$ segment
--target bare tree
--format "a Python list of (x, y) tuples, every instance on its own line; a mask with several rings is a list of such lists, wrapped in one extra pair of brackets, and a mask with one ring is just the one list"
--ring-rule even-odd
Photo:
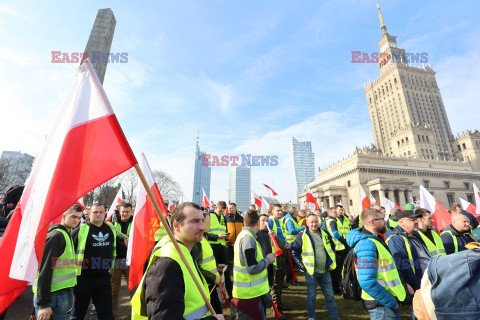
[(137, 193), (138, 180), (138, 176), (134, 167), (130, 169), (121, 175), (119, 177), (122, 186), (122, 190), (124, 194), (124, 201), (133, 204), (131, 205), (135, 205)]
[(174, 181), (167, 173), (161, 170), (153, 170), (153, 175), (156, 182), (159, 188), (159, 190), (167, 206), (169, 199), (177, 203), (179, 202), (183, 193), (178, 182)]
[(95, 201), (105, 205), (106, 206), (110, 206), (112, 203), (117, 193), (121, 186), (119, 176), (118, 176), (111, 179), (98, 187), (94, 190), (95, 200)]
[(11, 186), (16, 185), (24, 184), (31, 170), (34, 158), (28, 155), (26, 156), (20, 156), (20, 157), (15, 154), (14, 156), (6, 156), (5, 157), (3, 153), (0, 159), (0, 194), (4, 194)]

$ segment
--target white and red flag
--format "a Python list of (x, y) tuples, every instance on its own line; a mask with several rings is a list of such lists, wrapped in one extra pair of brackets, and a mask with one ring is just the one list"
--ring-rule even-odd
[(108, 221), (110, 222), (112, 218), (112, 216), (118, 204), (122, 203), (123, 199), (123, 196), (122, 187), (120, 186), (119, 190), (116, 195), (112, 203), (106, 216), (106, 221)]
[(252, 191), (255, 202), (255, 204), (256, 204), (258, 208), (262, 208), (262, 201), (258, 195), (254, 192)]
[(265, 184), (262, 184), (271, 191), (273, 197), (277, 196), (279, 194), (277, 193), (269, 186)]
[(385, 209), (386, 214), (385, 215), (385, 221), (388, 221), (390, 216), (391, 212), (392, 209), (396, 208), (396, 207), (395, 203), (388, 199), (389, 198), (384, 198), (384, 202), (383, 205)]
[(82, 196), (76, 203), (82, 207), (82, 210), (85, 210), (84, 199)]
[(371, 194), (369, 198), (372, 205), (373, 204), (378, 204), (378, 203), (375, 198), (374, 198)]
[(360, 213), (367, 208), (372, 204), (371, 201), (365, 192), (362, 186), (360, 184)]
[(209, 207), (212, 211), (213, 209), (213, 204), (211, 202), (208, 198), (206, 194), (204, 189), (202, 187), (203, 195), (202, 207)]
[(312, 212), (320, 208), (308, 185), (306, 185), (306, 198), (307, 206)]
[(270, 206), (270, 205), (266, 199), (262, 196), (261, 199), (262, 199), (261, 214), (267, 214), (267, 211)]
[(467, 201), (459, 197), (462, 208), (462, 209), (470, 213), (476, 217), (477, 217), (476, 208), (474, 205)]
[(434, 221), (433, 225), (437, 228), (436, 230), (439, 234), (441, 230), (443, 230), (447, 225), (451, 224), (451, 216), (449, 212), (445, 208), (420, 184), (420, 206), (430, 211), (432, 215)]
[(478, 188), (474, 182), (473, 185), (475, 198), (476, 214), (477, 217), (480, 216), (480, 192)]
[(173, 212), (174, 208), (175, 210), (175, 205), (173, 201), (170, 199), (169, 200), (168, 208), (169, 212)]
[(24, 191), (0, 243), (0, 313), (2, 313), (35, 278), (42, 255), (49, 225), (60, 217), (71, 205), (88, 192), (112, 178), (130, 169), (137, 161), (124, 135), (112, 108), (90, 62), (86, 61), (69, 91), (52, 129), (46, 140), (42, 150), (35, 162), (29, 177), (26, 182)]
[[(143, 274), (143, 268), (155, 244), (154, 234), (161, 226), (161, 221), (142, 183), (139, 178), (135, 211), (129, 238), (127, 252), (127, 265), (130, 265), (129, 282), (129, 290), (133, 290), (141, 281)], [(154, 180), (152, 172), (144, 155), (142, 155), (140, 167), (154, 196), (165, 217), (169, 214), (168, 213), (158, 187)]]

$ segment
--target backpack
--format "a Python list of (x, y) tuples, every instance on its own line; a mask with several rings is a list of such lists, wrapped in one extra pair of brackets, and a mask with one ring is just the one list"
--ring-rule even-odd
[(343, 264), (342, 271), (342, 277), (340, 285), (341, 294), (344, 299), (356, 300), (357, 301), (361, 300), (361, 294), (362, 290), (359, 284), (356, 272), (357, 260), (353, 246), (348, 253)]

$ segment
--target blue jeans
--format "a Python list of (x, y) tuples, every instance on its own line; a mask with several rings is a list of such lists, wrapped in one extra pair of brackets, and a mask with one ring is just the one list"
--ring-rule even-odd
[[(71, 290), (60, 290), (51, 294), (51, 303), (50, 305), (52, 309), (54, 319), (66, 319), (67, 315), (67, 311), (71, 296)], [(34, 303), (36, 317), (38, 318), (39, 307), (37, 304), (37, 295), (34, 295), (33, 303)]]
[(311, 318), (316, 319), (315, 308), (315, 303), (317, 291), (317, 284), (319, 284), (325, 298), (327, 308), (329, 315), (332, 320), (339, 320), (334, 295), (330, 273), (326, 272), (322, 274), (316, 272), (312, 275), (305, 273), (307, 288), (307, 307), (308, 317)]
[(370, 317), (371, 320), (401, 320), (400, 315), (400, 304), (397, 309), (392, 309), (384, 306), (380, 307), (370, 310), (368, 310)]

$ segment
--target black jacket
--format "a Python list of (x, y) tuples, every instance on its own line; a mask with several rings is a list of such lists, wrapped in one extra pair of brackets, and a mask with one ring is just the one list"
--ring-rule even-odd
[(37, 303), (41, 309), (50, 307), (51, 301), (51, 284), (53, 272), (52, 262), (62, 255), (66, 247), (65, 238), (61, 232), (50, 232), (56, 229), (62, 229), (68, 233), (66, 228), (60, 224), (56, 224), (49, 227), (48, 233), (41, 262), (39, 266), (38, 282), (37, 287)]
[(451, 231), (456, 238), (458, 243), (458, 252), (466, 250), (465, 245), (471, 242), (475, 242), (475, 240), (470, 233), (470, 231), (460, 232), (453, 227), (452, 225), (448, 225), (442, 232), (441, 237), (445, 250), (447, 254), (451, 254), (455, 252), (454, 242), (450, 233), (443, 233), (446, 231)]
[[(179, 264), (173, 259), (166, 257), (161, 257), (150, 266), (146, 275), (145, 282), (145, 300), (148, 318), (150, 320), (173, 319), (171, 320), (183, 319), (183, 313), (185, 309), (184, 297), (185, 293), (185, 285), (182, 270)], [(211, 316), (202, 319), (215, 320), (215, 317)]]

